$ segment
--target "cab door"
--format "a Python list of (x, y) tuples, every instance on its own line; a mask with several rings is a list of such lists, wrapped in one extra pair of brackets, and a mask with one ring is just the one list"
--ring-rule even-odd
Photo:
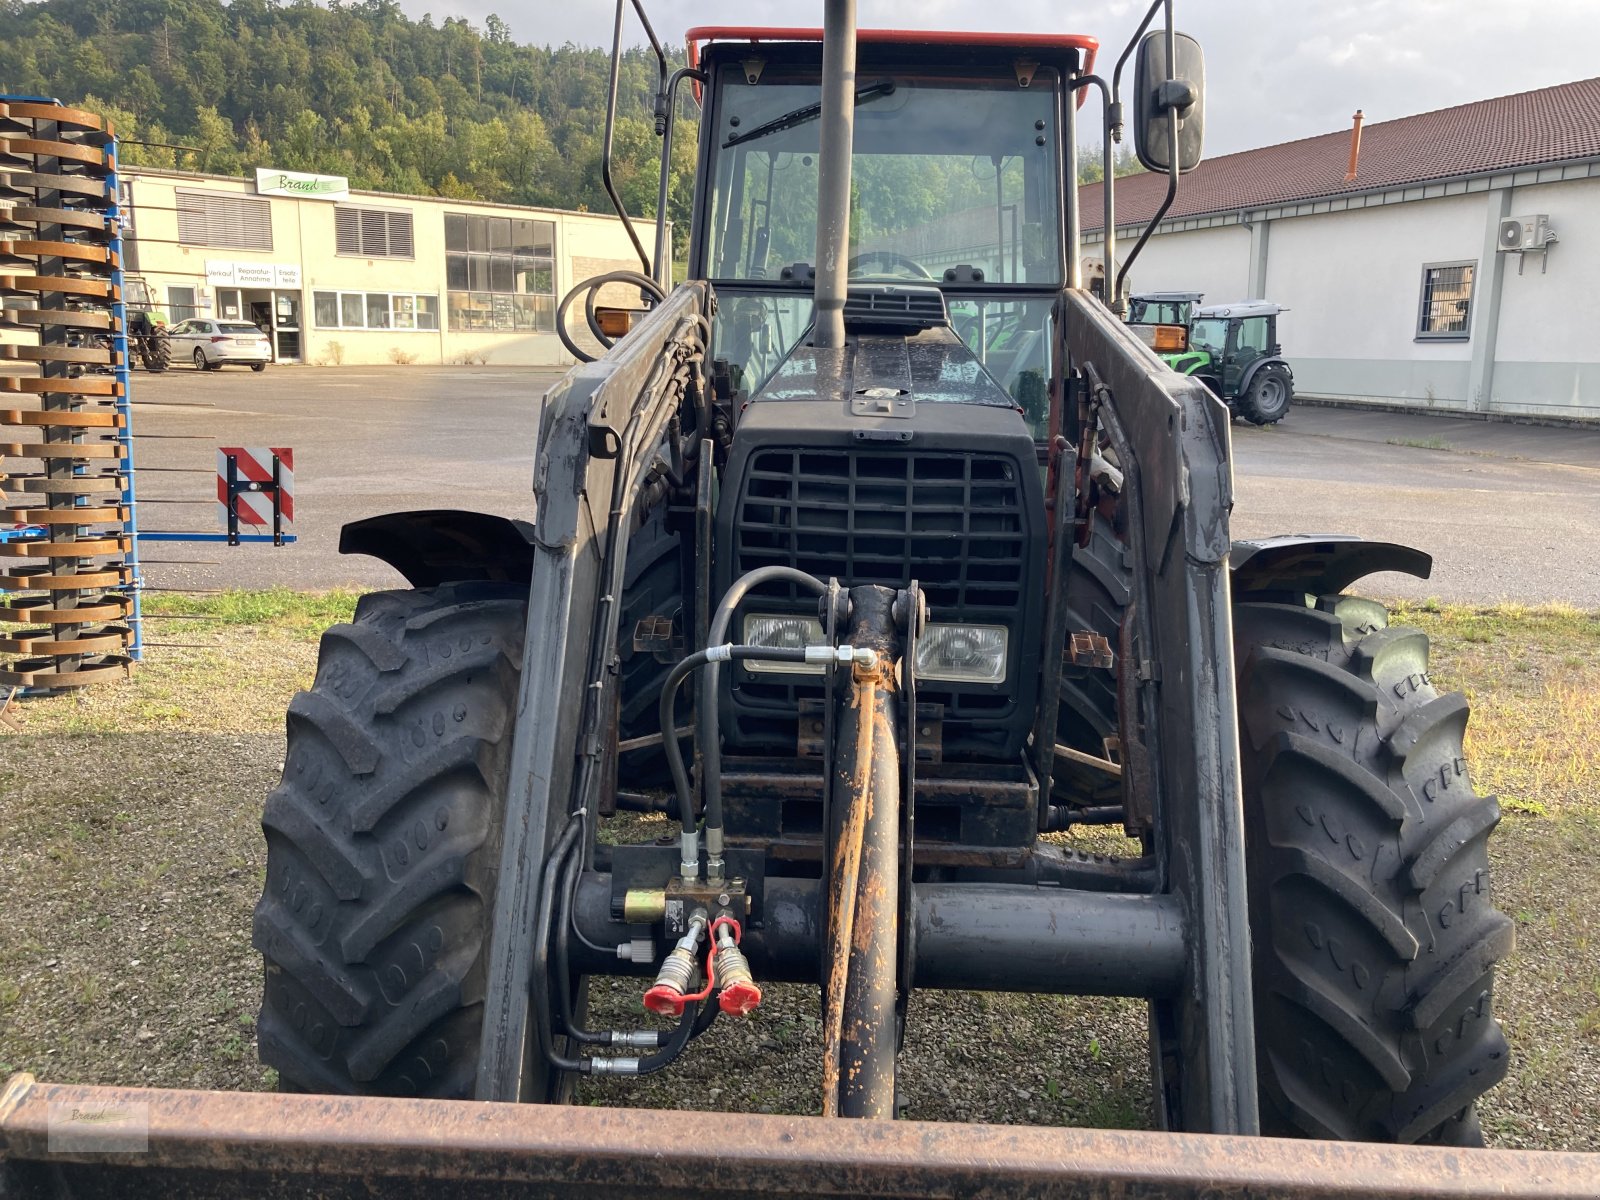
[(1227, 347), (1223, 362), (1222, 383), (1225, 396), (1231, 397), (1237, 395), (1241, 384), (1251, 365), (1260, 358), (1268, 355), (1271, 338), (1267, 316), (1252, 316), (1230, 323)]

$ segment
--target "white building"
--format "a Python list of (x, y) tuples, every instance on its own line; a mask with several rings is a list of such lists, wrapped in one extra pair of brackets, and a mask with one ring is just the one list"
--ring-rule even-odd
[[(1471, 413), (1600, 419), (1600, 340), (1592, 328), (1595, 280), (1600, 277), (1600, 78), (1365, 126), (1360, 132), (1356, 172), (1351, 178), (1352, 130), (1212, 159), (1184, 178), (1177, 200), (1129, 272), (1132, 291), (1195, 290), (1209, 303), (1264, 297), (1290, 309), (1279, 320), (1279, 336), (1300, 395)], [(1118, 258), (1124, 258), (1166, 194), (1166, 176), (1140, 175), (1117, 182)], [(1081, 188), (1085, 259), (1101, 255), (1102, 203), (1099, 184)]]
[[(125, 270), (143, 279), (169, 321), (211, 317), (253, 321), (270, 335), (276, 361), (330, 365), (488, 362), (497, 365), (558, 365), (572, 362), (553, 330), (558, 299), (581, 280), (612, 270), (642, 268), (621, 221), (611, 215), (351, 190), (345, 179), (260, 168), (251, 179), (131, 166), (121, 173)], [(626, 305), (638, 293), (617, 285), (602, 299)], [(639, 220), (635, 226), (646, 247), (653, 246), (655, 223)]]

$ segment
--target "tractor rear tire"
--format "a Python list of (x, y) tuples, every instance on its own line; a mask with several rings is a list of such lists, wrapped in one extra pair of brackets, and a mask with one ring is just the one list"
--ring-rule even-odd
[(158, 331), (143, 339), (141, 345), (141, 355), (145, 369), (152, 373), (161, 373), (166, 371), (171, 363), (172, 354), (170, 338), (166, 332)]
[[(1091, 631), (1104, 636), (1115, 654), (1120, 654), (1120, 628), (1130, 602), (1132, 582), (1124, 541), (1113, 520), (1098, 509), (1092, 510), (1089, 543), (1075, 551), (1066, 589), (1068, 633)], [(1117, 672), (1063, 664), (1057, 726), (1059, 742), (1099, 758), (1105, 754), (1105, 739), (1118, 734)], [(1053, 768), (1052, 797), (1057, 804), (1104, 806), (1122, 802), (1121, 779), (1058, 755)]]
[(1263, 367), (1256, 372), (1245, 389), (1234, 402), (1234, 411), (1242, 418), (1259, 426), (1276, 423), (1286, 417), (1292, 402), (1293, 391), (1291, 374), (1284, 366), (1274, 363)]
[(1474, 793), (1461, 746), (1469, 709), (1460, 693), (1438, 694), (1428, 676), (1428, 639), (1416, 628), (1389, 627), (1383, 606), (1357, 597), (1335, 596), (1308, 603), (1240, 602), (1234, 612), (1260, 1097), (1264, 1133), (1395, 1143), (1482, 1144), (1474, 1102), (1507, 1073), (1508, 1045), (1491, 1011), (1494, 965), (1513, 949), (1513, 924), (1491, 903), (1487, 840), (1501, 816), (1495, 798)]
[(254, 914), (253, 943), (265, 958), (265, 986), (257, 1033), (261, 1061), (279, 1072), (280, 1088), (322, 1093), (471, 1098), (474, 1088), (526, 612), (523, 585), (468, 583), (362, 596), (352, 623), (332, 627), (323, 636), (315, 682), (289, 704), (283, 780), (266, 802), (262, 823), (267, 845), (265, 890)]

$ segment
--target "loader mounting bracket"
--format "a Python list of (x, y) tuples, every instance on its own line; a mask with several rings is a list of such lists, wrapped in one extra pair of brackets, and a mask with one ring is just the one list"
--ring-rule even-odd
[(483, 581), (529, 583), (534, 555), (530, 541), (534, 529), (529, 523), (504, 517), (461, 510), (422, 510), (386, 514), (343, 525), (339, 545), (340, 553), (372, 556), (395, 568), (414, 587), (435, 587), (448, 582)]

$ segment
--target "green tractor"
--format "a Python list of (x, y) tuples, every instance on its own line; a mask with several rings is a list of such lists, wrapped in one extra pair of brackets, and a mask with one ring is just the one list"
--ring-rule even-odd
[(1188, 325), (1187, 349), (1161, 355), (1174, 370), (1199, 379), (1228, 404), (1235, 415), (1258, 425), (1274, 424), (1288, 414), (1293, 395), (1293, 375), (1280, 353), (1276, 325), (1277, 315), (1286, 309), (1265, 300), (1202, 307), (1193, 310)]

